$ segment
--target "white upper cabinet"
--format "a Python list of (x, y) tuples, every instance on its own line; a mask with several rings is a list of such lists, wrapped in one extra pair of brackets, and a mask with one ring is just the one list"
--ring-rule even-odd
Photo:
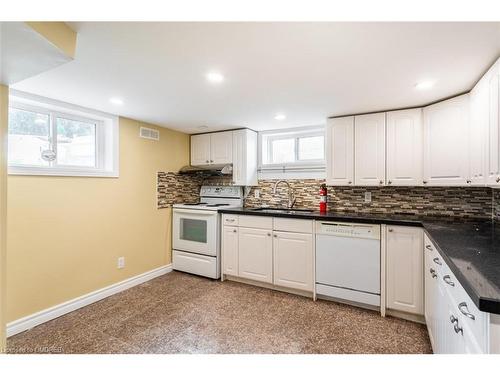
[(191, 136), (191, 165), (195, 166), (204, 165), (210, 165), (210, 158), (211, 157), (210, 152), (211, 147), (210, 142), (210, 134), (202, 134), (196, 135)]
[(354, 121), (355, 137), (354, 147), (355, 177), (355, 184), (365, 186), (381, 186), (385, 184), (385, 117), (385, 113), (375, 113), (366, 115), (356, 116)]
[(484, 185), (486, 181), (485, 179), (486, 133), (488, 122), (489, 101), (488, 86), (483, 81), (477, 84), (470, 93), (470, 106), (469, 143), (469, 180), (471, 185)]
[(468, 145), (469, 123), (469, 95), (465, 94), (424, 108), (424, 178), (423, 183), (429, 185), (466, 185), (468, 181), (469, 167), (469, 152)]
[(423, 169), (422, 162), (423, 140), (423, 126), (422, 111), (419, 107), (418, 109), (413, 109), (389, 112), (386, 114), (387, 118), (387, 134), (386, 141), (387, 185), (394, 185), (398, 186), (403, 185), (416, 186), (422, 184), (422, 177)]
[(498, 61), (487, 73), (484, 78), (487, 84), (488, 96), (488, 114), (487, 123), (488, 155), (486, 159), (487, 163), (486, 162), (487, 183), (493, 185), (500, 185), (500, 158), (499, 145), (500, 141), (499, 122), (500, 113), (499, 109), (500, 93), (499, 95), (500, 85), (500, 64)]
[(328, 119), (326, 130), (326, 183), (332, 185), (352, 185), (354, 181), (354, 116), (349, 117)]
[(240, 130), (236, 130), (232, 132), (233, 139), (232, 143), (233, 147), (232, 156), (233, 154), (233, 184), (240, 186), (255, 186), (258, 184), (257, 167), (257, 151), (258, 147), (257, 142), (258, 138), (256, 132), (248, 129), (242, 129)]
[(214, 133), (210, 134), (211, 140), (210, 139), (211, 154), (210, 163), (217, 165), (226, 164), (231, 164), (233, 161), (233, 135), (231, 130), (226, 132)]
[(195, 135), (191, 136), (191, 165), (196, 166), (205, 166), (231, 164), (233, 161), (233, 138), (232, 131), (226, 131), (228, 132), (223, 132)]

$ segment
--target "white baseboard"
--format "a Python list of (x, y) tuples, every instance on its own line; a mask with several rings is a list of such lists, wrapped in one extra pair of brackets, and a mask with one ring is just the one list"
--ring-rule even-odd
[(11, 322), (7, 324), (7, 337), (14, 335), (61, 316), (85, 306), (93, 303), (110, 296), (165, 274), (172, 271), (172, 264), (169, 264), (119, 282), (57, 305)]

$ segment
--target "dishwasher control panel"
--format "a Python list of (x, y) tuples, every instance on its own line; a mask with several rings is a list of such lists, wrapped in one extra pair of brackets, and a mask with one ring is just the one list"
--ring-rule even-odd
[(380, 239), (380, 225), (366, 224), (351, 223), (335, 222), (316, 222), (316, 234), (321, 234), (337, 236), (348, 237), (364, 238), (371, 239)]

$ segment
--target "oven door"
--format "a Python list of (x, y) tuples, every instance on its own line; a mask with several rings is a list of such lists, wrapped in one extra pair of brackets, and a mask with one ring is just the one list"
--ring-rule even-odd
[(202, 210), (174, 209), (173, 214), (173, 248), (176, 250), (181, 250), (194, 253), (215, 256), (217, 255), (217, 240), (218, 214), (216, 211)]

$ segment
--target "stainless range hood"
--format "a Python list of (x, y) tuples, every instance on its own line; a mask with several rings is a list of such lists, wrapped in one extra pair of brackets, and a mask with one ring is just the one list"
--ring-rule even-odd
[(233, 168), (231, 164), (220, 166), (215, 166), (211, 169), (207, 168), (203, 168), (189, 165), (182, 167), (179, 171), (180, 174), (194, 174), (210, 176), (217, 176), (232, 175)]

